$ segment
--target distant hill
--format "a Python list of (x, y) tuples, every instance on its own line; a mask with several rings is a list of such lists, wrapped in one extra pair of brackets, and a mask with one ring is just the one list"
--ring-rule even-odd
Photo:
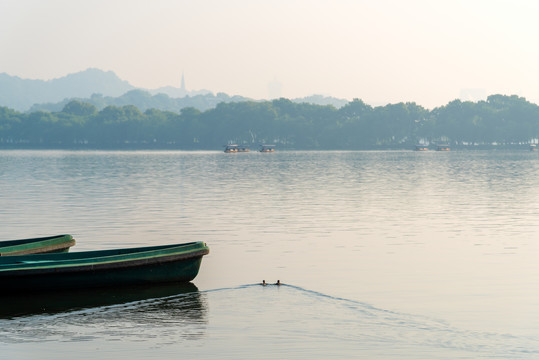
[(133, 105), (142, 111), (150, 109), (155, 109), (179, 113), (183, 108), (192, 107), (202, 111), (214, 108), (218, 104), (222, 102), (236, 102), (247, 101), (251, 99), (239, 96), (230, 96), (224, 93), (212, 94), (202, 94), (191, 96), (186, 96), (179, 98), (173, 98), (163, 93), (158, 93), (154, 96), (148, 91), (140, 89), (134, 89), (118, 97), (103, 96), (100, 94), (94, 94), (88, 98), (75, 98), (65, 99), (60, 102), (54, 103), (35, 104), (29, 110), (30, 112), (39, 111), (58, 112), (62, 110), (66, 104), (73, 100), (77, 100), (92, 104), (100, 111), (108, 105), (118, 106)]
[(120, 79), (114, 72), (110, 71), (106, 72), (98, 69), (87, 69), (87, 70), (52, 80), (38, 80), (24, 79), (4, 73), (0, 73), (0, 106), (5, 106), (20, 111), (25, 111), (35, 104), (57, 102), (64, 100), (66, 98), (86, 98), (96, 93), (108, 96), (119, 96), (135, 88), (126, 81)]
[[(60, 102), (52, 103), (35, 104), (27, 111), (32, 112), (38, 111), (57, 112), (61, 111), (66, 104), (73, 100), (77, 100), (92, 104), (99, 110), (111, 105), (116, 106), (133, 105), (142, 111), (150, 109), (155, 109), (179, 113), (183, 108), (192, 107), (201, 111), (205, 111), (213, 108), (222, 102), (227, 103), (233, 102), (252, 101), (251, 99), (239, 96), (230, 96), (224, 93), (219, 93), (215, 95), (211, 93), (201, 94), (176, 98), (171, 97), (167, 94), (150, 92), (142, 89), (134, 89), (118, 97), (103, 96), (99, 94), (94, 94), (88, 98), (66, 98)], [(308, 103), (316, 105), (332, 105), (339, 108), (345, 105), (349, 101), (338, 99), (319, 96), (313, 96), (311, 97), (301, 98), (290, 100), (295, 103)]]
[(290, 101), (297, 103), (307, 103), (317, 105), (332, 105), (338, 109), (347, 104), (349, 101), (345, 99), (342, 99), (320, 95), (313, 95), (306, 97), (293, 99)]
[[(120, 78), (112, 71), (107, 72), (93, 68), (83, 71), (53, 80), (36, 80), (24, 79), (4, 73), (0, 74), (0, 105), (22, 112), (28, 111), (32, 112), (40, 110), (52, 112), (61, 111), (68, 102), (75, 99), (93, 104), (100, 110), (109, 105), (121, 106), (126, 105), (133, 105), (144, 111), (151, 108), (167, 111), (179, 112), (186, 107), (193, 107), (204, 112), (222, 102), (237, 102), (253, 100), (242, 96), (232, 96), (222, 93), (215, 95), (208, 90), (192, 91), (169, 86), (150, 90), (136, 88)], [(318, 95), (313, 95), (308, 97), (290, 100), (296, 103), (309, 103), (317, 105), (332, 105), (339, 109), (349, 101), (340, 99)]]
[(170, 97), (175, 98), (181, 98), (186, 96), (190, 96), (205, 95), (212, 94), (212, 92), (208, 90), (200, 90), (190, 91), (180, 88), (169, 86), (164, 87), (159, 87), (161, 88), (147, 90), (153, 95), (164, 94)]

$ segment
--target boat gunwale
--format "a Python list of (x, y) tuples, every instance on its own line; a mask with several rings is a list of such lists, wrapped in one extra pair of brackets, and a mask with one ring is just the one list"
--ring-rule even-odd
[(54, 262), (47, 263), (40, 266), (20, 267), (22, 268), (0, 270), (0, 279), (8, 277), (21, 277), (37, 275), (57, 274), (74, 273), (90, 271), (108, 270), (123, 269), (133, 267), (147, 266), (200, 258), (209, 253), (209, 249), (202, 249), (198, 251), (187, 253), (146, 257), (133, 259), (81, 264), (58, 264)]
[(40, 237), (28, 238), (18, 239), (4, 240), (0, 240), (0, 245), (8, 243), (12, 243), (16, 244), (29, 242), (38, 241), (42, 241), (54, 239), (59, 238), (72, 238), (72, 235), (66, 234), (61, 234), (59, 235), (55, 235)]
[(58, 235), (43, 237), (12, 240), (0, 241), (0, 256), (25, 255), (46, 253), (69, 249), (77, 243), (71, 235), (64, 234), (62, 235)]
[[(96, 268), (120, 268), (119, 263), (132, 264), (136, 262), (151, 263), (151, 259), (157, 259), (156, 263), (161, 259), (175, 258), (173, 260), (180, 260), (200, 257), (209, 253), (209, 249), (205, 243), (201, 242), (194, 242), (190, 243), (133, 248), (77, 252), (58, 254), (17, 255), (0, 258), (0, 277), (7, 273), (24, 272), (28, 273), (31, 270), (36, 270), (40, 273), (50, 270), (53, 272), (59, 272), (63, 269), (87, 268), (91, 269)], [(104, 256), (98, 255), (110, 253), (112, 255)]]

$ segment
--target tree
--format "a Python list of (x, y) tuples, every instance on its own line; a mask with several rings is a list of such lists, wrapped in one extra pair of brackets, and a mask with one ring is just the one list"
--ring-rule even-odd
[(89, 103), (78, 101), (80, 100), (72, 100), (65, 105), (62, 111), (64, 113), (79, 116), (86, 116), (93, 115), (97, 112), (97, 108), (93, 105)]

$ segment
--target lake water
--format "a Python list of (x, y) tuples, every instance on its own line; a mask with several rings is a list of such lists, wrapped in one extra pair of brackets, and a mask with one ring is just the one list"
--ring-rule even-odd
[[(72, 251), (204, 241), (211, 249), (191, 286), (165, 285), (148, 288), (98, 290), (59, 295), (58, 300), (32, 298), (37, 307), (20, 315), (0, 315), (0, 352), (8, 359), (93, 359), (97, 358), (134, 359), (158, 358), (299, 359), (356, 358), (373, 359), (539, 359), (539, 153), (516, 151), (392, 152), (292, 152), (225, 154), (221, 152), (172, 152), (0, 151), (0, 240), (70, 233), (78, 240)], [(3, 303), (18, 304), (26, 300), (1, 294)], [(259, 286), (263, 279), (270, 283), (281, 280), (283, 286)]]

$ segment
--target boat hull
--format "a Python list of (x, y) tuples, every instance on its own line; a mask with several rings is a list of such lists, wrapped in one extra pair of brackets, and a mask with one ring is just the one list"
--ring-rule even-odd
[(68, 252), (70, 247), (75, 245), (76, 243), (75, 239), (70, 235), (58, 235), (46, 237), (32, 238), (16, 240), (0, 241), (0, 256), (23, 255), (36, 254), (57, 253)]
[(18, 292), (38, 292), (52, 290), (81, 289), (99, 287), (105, 287), (150, 284), (172, 282), (187, 282), (193, 280), (198, 273), (203, 255), (210, 253), (208, 247), (202, 243), (188, 243), (175, 245), (114, 250), (108, 250), (59, 254), (50, 254), (23, 256), (13, 256), (0, 258), (0, 281), (3, 289)]

